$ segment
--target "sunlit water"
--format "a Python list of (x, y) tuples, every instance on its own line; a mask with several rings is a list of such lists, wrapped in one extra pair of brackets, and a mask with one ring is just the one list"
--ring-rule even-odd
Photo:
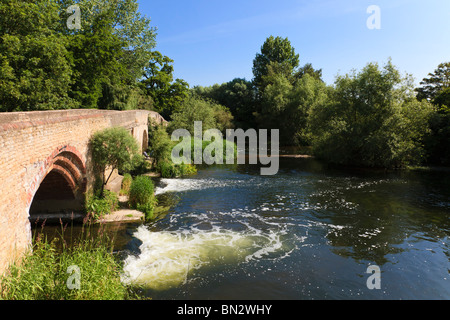
[[(277, 176), (259, 176), (260, 168), (253, 166), (213, 167), (200, 169), (197, 175), (184, 179), (161, 179), (156, 190), (160, 204), (171, 207), (158, 222), (132, 227), (127, 231), (132, 240), (124, 247), (124, 267), (122, 280), (127, 283), (142, 286), (145, 294), (154, 299), (450, 299), (450, 256), (449, 245), (450, 223), (450, 172), (382, 172), (331, 168), (312, 159), (281, 159), (281, 169)], [(365, 273), (370, 264), (381, 268), (381, 289), (369, 290), (366, 283), (371, 274)]]

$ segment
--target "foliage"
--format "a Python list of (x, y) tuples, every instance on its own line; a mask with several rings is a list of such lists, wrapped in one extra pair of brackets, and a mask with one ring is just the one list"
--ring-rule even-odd
[(181, 110), (184, 101), (188, 95), (189, 85), (182, 79), (173, 80), (173, 60), (157, 51), (153, 51), (148, 63), (144, 69), (144, 78), (141, 82), (141, 86), (146, 94), (151, 97), (154, 103), (154, 107), (164, 118), (171, 119), (172, 114)]
[(69, 43), (67, 38), (55, 31), (59, 24), (59, 9), (55, 1), (49, 0), (28, 1), (7, 0), (0, 2), (0, 112), (77, 108), (80, 104), (68, 96), (70, 88), (73, 72), (71, 64), (70, 53), (67, 48)]
[(286, 145), (292, 145), (297, 144), (305, 146), (310, 145), (311, 141), (308, 125), (308, 121), (311, 110), (316, 106), (324, 104), (329, 98), (329, 89), (322, 81), (315, 78), (307, 73), (301, 78), (293, 82), (287, 78), (284, 74), (275, 72), (269, 67), (269, 73), (262, 78), (267, 84), (265, 88), (262, 92), (261, 106), (261, 110), (255, 114), (256, 120), (259, 126), (268, 129), (279, 129), (281, 144)]
[(450, 166), (450, 107), (442, 106), (436, 111), (432, 115), (430, 121), (430, 127), (431, 131), (426, 140), (426, 147), (428, 154), (428, 162), (432, 164)]
[[(139, 163), (142, 158), (138, 152), (139, 148), (136, 141), (126, 129), (122, 128), (111, 128), (96, 132), (90, 140), (90, 146), (92, 154), (92, 158), (94, 165), (103, 176), (103, 185), (107, 184), (113, 171), (117, 169), (121, 172), (128, 172), (134, 168)], [(108, 178), (106, 176), (106, 170), (108, 169), (112, 171)]]
[(187, 176), (192, 175), (197, 173), (197, 170), (195, 165), (183, 163), (179, 164), (175, 164), (170, 160), (164, 160), (158, 164), (158, 170), (161, 174), (162, 179), (163, 178), (173, 178)]
[[(78, 31), (68, 31), (64, 24), (61, 30), (69, 40), (69, 51), (73, 54), (74, 73), (72, 90), (71, 94), (76, 100), (81, 102), (84, 107), (122, 110), (135, 108), (142, 92), (137, 87), (145, 66), (151, 56), (151, 51), (155, 46), (156, 30), (150, 26), (150, 20), (140, 14), (138, 10), (138, 4), (136, 0), (113, 0), (101, 1), (81, 0), (77, 2), (82, 14), (82, 29)], [(75, 2), (70, 0), (62, 0), (60, 5), (65, 9)], [(68, 18), (64, 15), (62, 21)]]
[(430, 118), (429, 125), (431, 130), (430, 134), (426, 137), (425, 145), (428, 157), (428, 163), (436, 165), (450, 165), (450, 77), (450, 62), (445, 63), (441, 63), (435, 71), (429, 74), (429, 78), (425, 78), (421, 83), (421, 87), (416, 89), (418, 100), (426, 99), (434, 104), (434, 112)]
[(172, 150), (174, 143), (171, 139), (166, 130), (166, 127), (162, 125), (155, 125), (149, 122), (149, 148), (150, 154), (154, 161), (154, 164), (158, 165), (161, 161), (170, 159)]
[(130, 190), (131, 184), (133, 180), (132, 176), (128, 173), (126, 173), (123, 178), (122, 183), (120, 194), (123, 195), (128, 195)]
[(253, 114), (256, 109), (256, 92), (253, 83), (244, 79), (236, 78), (231, 81), (220, 85), (217, 84), (210, 87), (194, 87), (192, 90), (193, 94), (206, 99), (210, 99), (221, 105), (226, 106), (234, 118), (234, 122), (236, 127), (244, 129), (255, 128), (255, 123), (253, 118)]
[(322, 106), (313, 107), (310, 123), (312, 131), (314, 153), (319, 157), (334, 163), (374, 167), (402, 167), (411, 163), (418, 163), (423, 158), (423, 139), (428, 130), (426, 125), (433, 107), (428, 103), (415, 101), (412, 95), (411, 81), (407, 78), (402, 78), (396, 68), (389, 61), (381, 71), (377, 63), (370, 63), (360, 72), (339, 76), (336, 80), (332, 100)]
[(119, 205), (119, 200), (117, 194), (108, 190), (103, 190), (103, 196), (91, 195), (86, 195), (86, 203), (85, 205), (88, 216), (92, 218), (95, 222), (96, 221), (107, 215), (111, 214), (113, 212), (118, 209)]
[(430, 73), (428, 78), (424, 78), (421, 82), (419, 88), (416, 88), (417, 94), (417, 99), (420, 101), (425, 99), (431, 102), (434, 102), (441, 92), (446, 89), (450, 88), (450, 61), (445, 63), (441, 63), (434, 72)]
[(129, 203), (130, 207), (140, 211), (144, 212), (146, 216), (146, 220), (151, 220), (153, 217), (154, 209), (156, 205), (156, 198), (154, 194), (154, 185), (150, 177), (144, 176), (137, 176), (133, 181), (130, 188), (129, 195)]
[(233, 125), (231, 122), (232, 116), (227, 108), (216, 103), (211, 100), (206, 100), (192, 94), (185, 102), (181, 111), (172, 115), (172, 121), (169, 125), (168, 130), (169, 134), (177, 129), (186, 129), (194, 136), (194, 121), (202, 121), (202, 128), (203, 132), (209, 129), (218, 129), (223, 132), (227, 129), (231, 129)]
[(292, 46), (288, 38), (270, 36), (266, 40), (261, 48), (261, 52), (257, 54), (253, 62), (253, 67), (254, 83), (258, 88), (260, 90), (264, 88), (263, 83), (263, 77), (269, 73), (268, 66), (272, 63), (277, 64), (283, 71), (286, 75), (293, 74), (296, 69), (299, 65), (299, 55), (295, 53), (295, 50)]
[[(122, 267), (112, 254), (113, 242), (104, 235), (95, 238), (87, 236), (91, 232), (87, 230), (82, 238), (69, 247), (64, 240), (64, 236), (51, 242), (38, 236), (29, 254), (19, 262), (10, 266), (8, 272), (0, 281), (0, 299), (11, 300), (120, 300), (132, 298), (128, 288), (122, 284), (120, 277)], [(80, 271), (80, 278), (79, 289), (69, 289), (67, 283), (71, 275), (68, 271), (70, 266), (77, 266)]]
[[(146, 97), (138, 86), (145, 67), (152, 56), (152, 50), (155, 46), (156, 30), (150, 26), (150, 20), (139, 14), (137, 0), (77, 0), (40, 0), (34, 1), (4, 0), (0, 5), (0, 83), (0, 111), (23, 111), (80, 108), (98, 108), (123, 110), (137, 108), (150, 108), (152, 104), (150, 97)], [(69, 30), (65, 24), (69, 16), (65, 9), (76, 3), (81, 9), (82, 30)]]

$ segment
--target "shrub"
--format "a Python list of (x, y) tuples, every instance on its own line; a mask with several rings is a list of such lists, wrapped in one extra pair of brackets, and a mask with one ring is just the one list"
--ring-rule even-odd
[(173, 178), (190, 175), (197, 173), (197, 170), (195, 165), (183, 163), (178, 165), (173, 163), (171, 160), (165, 160), (158, 165), (158, 170), (161, 174), (162, 179), (163, 178)]
[(130, 188), (129, 197), (129, 203), (130, 207), (140, 211), (144, 212), (147, 220), (151, 220), (153, 218), (154, 208), (156, 204), (156, 199), (154, 193), (154, 185), (152, 181), (149, 177), (145, 176), (137, 176), (133, 181)]
[(118, 209), (119, 205), (119, 200), (117, 194), (108, 190), (104, 190), (103, 197), (94, 195), (89, 195), (86, 200), (86, 209), (88, 214), (95, 220), (97, 220), (109, 214)]
[(120, 193), (122, 195), (128, 195), (131, 186), (132, 180), (133, 180), (131, 175), (128, 172), (126, 175), (125, 173), (122, 183), (122, 185)]

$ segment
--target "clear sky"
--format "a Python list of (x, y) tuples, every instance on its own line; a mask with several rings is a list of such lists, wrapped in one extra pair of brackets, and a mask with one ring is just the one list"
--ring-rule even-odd
[[(174, 60), (175, 78), (185, 79), (192, 87), (196, 85), (206, 86), (226, 82), (238, 77), (251, 80), (253, 60), (267, 37), (271, 35), (288, 37), (300, 58), (300, 64), (312, 63), (314, 68), (323, 69), (323, 78), (329, 84), (333, 83), (336, 75), (348, 73), (352, 69), (361, 69), (369, 62), (385, 63), (390, 57), (402, 73), (408, 73), (414, 76), (417, 84), (442, 62), (450, 61), (450, 0), (272, 0), (139, 0), (140, 11), (152, 20), (152, 25), (158, 28), (157, 50)], [(371, 14), (366, 11), (370, 5), (377, 5), (381, 10), (381, 29), (370, 30), (366, 24)]]

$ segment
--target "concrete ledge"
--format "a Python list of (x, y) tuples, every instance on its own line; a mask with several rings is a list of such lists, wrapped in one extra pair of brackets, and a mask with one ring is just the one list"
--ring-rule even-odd
[(145, 217), (144, 213), (135, 210), (123, 209), (122, 209), (104, 217), (97, 222), (103, 223), (120, 222), (129, 222), (142, 221), (146, 218)]

